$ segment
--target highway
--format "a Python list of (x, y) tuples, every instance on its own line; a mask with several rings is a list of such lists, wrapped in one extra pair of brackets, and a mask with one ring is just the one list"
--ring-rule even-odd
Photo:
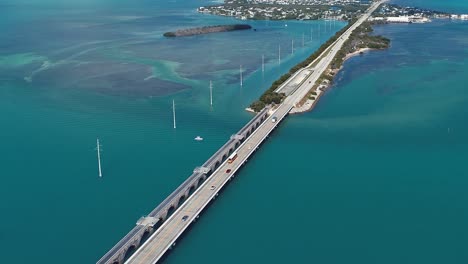
[(264, 122), (237, 150), (238, 158), (231, 163), (225, 162), (215, 171), (185, 203), (181, 205), (178, 209), (125, 263), (129, 264), (144, 263), (148, 264), (156, 263), (175, 242), (178, 238), (199, 215), (201, 212), (217, 195), (222, 188), (252, 154), (270, 133), (287, 114), (291, 108), (284, 107), (276, 110), (274, 114), (278, 119), (275, 123), (270, 119)]
[[(122, 263), (128, 250), (132, 247), (138, 247), (142, 238), (146, 232), (152, 233), (154, 230), (154, 225), (165, 221), (168, 214), (171, 208), (176, 208), (181, 198), (190, 195), (190, 190), (198, 188), (200, 178), (210, 177), (209, 171), (205, 172), (201, 171), (194, 170), (194, 173), (188, 177), (185, 181), (145, 217), (139, 220), (134, 228), (111, 248), (103, 257), (97, 261), (97, 264), (109, 264)], [(238, 131), (236, 135), (232, 137), (207, 160), (201, 167), (207, 170), (214, 170), (223, 159), (240, 144), (241, 140), (245, 138), (266, 118), (269, 108), (266, 108), (261, 111)]]
[[(231, 163), (224, 161), (217, 168), (195, 191), (192, 195), (187, 198), (162, 224), (136, 251), (125, 263), (130, 264), (154, 264), (172, 247), (180, 236), (199, 215), (206, 206), (213, 200), (228, 181), (234, 176), (237, 171), (250, 157), (269, 135), (288, 114), (301, 99), (305, 97), (318, 79), (327, 68), (335, 56), (354, 29), (367, 19), (383, 1), (379, 1), (371, 5), (367, 11), (347, 30), (333, 44), (328, 47), (316, 61), (316, 65), (305, 80), (299, 83), (276, 109), (265, 109), (261, 112), (270, 111), (270, 117), (250, 134), (246, 132), (252, 130), (252, 125), (258, 121), (258, 115), (236, 134), (244, 140), (236, 150), (238, 157)], [(155, 216), (162, 210), (172, 203), (173, 198), (177, 197), (190, 186), (189, 182), (195, 179), (196, 173), (190, 177), (159, 206), (149, 216)], [(213, 163), (219, 162), (219, 157), (235, 142), (240, 142), (232, 139), (228, 142), (203, 165), (212, 168)], [(143, 229), (135, 228), (128, 236), (134, 232), (141, 233)], [(123, 252), (114, 247), (111, 251), (115, 254)], [(109, 258), (97, 263), (115, 263), (107, 261), (115, 258)], [(276, 117), (277, 121), (272, 123), (272, 117)], [(128, 241), (123, 245), (129, 245)], [(304, 68), (298, 71), (303, 72)]]
[[(318, 79), (328, 67), (338, 52), (354, 30), (355, 29), (368, 19), (371, 14), (383, 3), (388, 0), (384, 0), (373, 3), (363, 15), (351, 26), (333, 43), (315, 60), (306, 67), (298, 70), (298, 72), (304, 72), (307, 68), (311, 70), (306, 80), (301, 82), (299, 86), (293, 91), (288, 90), (287, 92), (291, 95), (287, 97), (284, 103), (294, 103), (294, 105), (307, 95), (307, 94), (312, 88), (314, 86)], [(288, 89), (286, 88), (293, 85), (284, 84), (276, 91), (281, 92), (285, 92), (280, 88)], [(298, 78), (304, 75), (295, 75), (288, 80), (288, 82)], [(315, 67), (311, 66), (318, 61)], [(322, 58), (323, 54), (327, 54), (326, 56)], [(295, 80), (295, 82), (300, 82), (299, 80)]]

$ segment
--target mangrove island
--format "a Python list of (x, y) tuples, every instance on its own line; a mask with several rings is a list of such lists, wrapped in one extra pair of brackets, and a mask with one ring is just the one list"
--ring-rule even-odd
[(251, 29), (252, 28), (250, 25), (244, 24), (235, 24), (231, 25), (225, 25), (209, 26), (193, 28), (185, 29), (178, 30), (174, 32), (167, 32), (163, 34), (166, 37), (175, 37), (188, 36), (204, 34), (222, 32)]

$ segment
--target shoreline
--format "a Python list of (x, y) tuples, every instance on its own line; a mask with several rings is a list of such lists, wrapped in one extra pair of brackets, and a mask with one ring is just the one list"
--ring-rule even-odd
[[(344, 62), (349, 59), (356, 56), (361, 55), (363, 55), (368, 52), (373, 50), (377, 50), (378, 49), (366, 48), (362, 48), (354, 52), (350, 53), (349, 53), (344, 57), (343, 62)], [(342, 66), (341, 68), (337, 71), (341, 70)]]
[[(329, 90), (333, 82), (328, 82), (330, 83), (323, 84), (323, 83), (319, 84), (315, 91), (317, 94), (314, 99), (309, 99), (311, 98), (306, 99), (301, 105), (298, 105), (291, 109), (290, 114), (299, 114), (312, 111), (322, 95), (323, 95), (328, 88)], [(374, 51), (379, 49), (365, 48), (361, 48), (361, 49), (354, 51), (356, 52), (348, 53), (343, 59), (343, 63), (347, 61), (349, 59), (353, 57), (367, 53), (370, 51)], [(336, 78), (336, 74), (343, 69), (344, 66), (341, 66), (339, 69), (333, 70), (334, 76), (333, 80), (334, 79)]]

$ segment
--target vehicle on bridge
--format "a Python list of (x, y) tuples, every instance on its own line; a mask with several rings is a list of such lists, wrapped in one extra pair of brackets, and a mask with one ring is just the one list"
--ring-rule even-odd
[(271, 119), (272, 123), (275, 123), (277, 121), (277, 117), (276, 116)]
[(237, 155), (238, 157), (237, 152), (234, 152), (229, 156), (227, 161), (229, 162), (227, 163), (232, 163), (237, 157)]

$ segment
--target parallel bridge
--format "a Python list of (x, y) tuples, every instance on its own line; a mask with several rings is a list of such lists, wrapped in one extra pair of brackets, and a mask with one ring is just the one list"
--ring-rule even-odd
[[(306, 95), (329, 65), (344, 43), (349, 37), (352, 31), (368, 18), (376, 8), (386, 0), (373, 3), (365, 14), (321, 54), (315, 67), (304, 80), (298, 83), (282, 103), (274, 109), (268, 107), (264, 109), (245, 125), (239, 132), (235, 134), (212, 156), (201, 166), (194, 169), (194, 173), (187, 178), (179, 187), (145, 217), (138, 220), (137, 225), (97, 262), (97, 264), (124, 264), (152, 264), (157, 262), (175, 243), (178, 238), (199, 215), (210, 202), (214, 199), (229, 180), (233, 178), (238, 169), (239, 169), (302, 98)], [(231, 164), (225, 159), (236, 150), (238, 157)], [(126, 260), (127, 252), (136, 248), (135, 253)], [(275, 122), (267, 117), (277, 117)], [(142, 240), (147, 237), (149, 238), (141, 245)], [(299, 70), (303, 73), (308, 67)]]
[(143, 219), (139, 219), (135, 227), (125, 236), (98, 261), (97, 264), (118, 264), (123, 263), (128, 251), (139, 247), (141, 240), (154, 232), (157, 226), (160, 226), (168, 217), (175, 210), (213, 173), (227, 158), (231, 154), (240, 146), (243, 141), (247, 138), (267, 119), (269, 108), (266, 108), (260, 112), (235, 134), (214, 154), (201, 166), (194, 169), (194, 172), (174, 191), (145, 217)]

